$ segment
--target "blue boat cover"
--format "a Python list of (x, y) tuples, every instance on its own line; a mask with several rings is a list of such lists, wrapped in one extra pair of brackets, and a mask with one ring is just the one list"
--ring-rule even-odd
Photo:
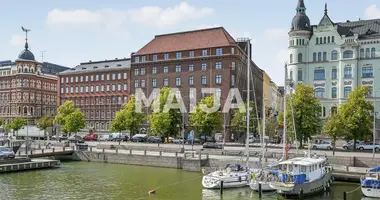
[(380, 172), (380, 166), (377, 167), (372, 169), (371, 168), (370, 172)]
[(373, 186), (380, 187), (380, 181), (376, 180), (369, 180), (363, 179), (365, 180), (361, 180), (362, 187), (363, 186)]
[(287, 174), (282, 174), (282, 182), (287, 182)]
[(301, 174), (297, 175), (294, 175), (294, 183), (297, 184), (301, 184), (305, 182), (306, 180), (306, 174)]
[(278, 170), (269, 170), (270, 173), (272, 173), (276, 176), (278, 176), (279, 173)]

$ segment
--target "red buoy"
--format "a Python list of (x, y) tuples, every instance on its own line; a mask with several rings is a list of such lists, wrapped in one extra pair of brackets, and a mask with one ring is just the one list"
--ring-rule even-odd
[(148, 193), (149, 195), (154, 194), (155, 194), (156, 190), (150, 190)]

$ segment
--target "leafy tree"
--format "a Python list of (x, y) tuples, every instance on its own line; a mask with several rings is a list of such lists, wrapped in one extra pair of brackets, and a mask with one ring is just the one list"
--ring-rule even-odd
[[(167, 137), (171, 135), (176, 135), (179, 133), (180, 129), (179, 125), (181, 124), (182, 120), (181, 114), (179, 109), (171, 109), (167, 112), (163, 112), (164, 108), (165, 105), (168, 99), (171, 89), (167, 87), (165, 87), (160, 89), (160, 93), (159, 98), (154, 101), (152, 107), (154, 108), (156, 104), (159, 104), (159, 109), (157, 112), (153, 112), (149, 117), (150, 124), (150, 128), (152, 132), (152, 134), (157, 135), (159, 134), (165, 137)], [(178, 102), (174, 95), (173, 101), (171, 102), (176, 103)]]
[(44, 130), (44, 135), (46, 138), (46, 129), (50, 127), (53, 127), (54, 125), (54, 117), (50, 116), (45, 116), (41, 118), (40, 118), (37, 123), (37, 127), (41, 130)]
[(58, 124), (60, 128), (61, 131), (65, 133), (69, 133), (69, 131), (65, 129), (66, 120), (67, 116), (68, 116), (75, 111), (75, 110), (74, 106), (73, 101), (65, 101), (63, 105), (59, 106), (57, 110), (58, 112), (54, 120), (54, 123)]
[(117, 112), (116, 111), (115, 117), (111, 122), (110, 131), (113, 132), (119, 132), (119, 133), (126, 130), (126, 122), (125, 124), (126, 118), (126, 113), (124, 109), (123, 107), (123, 109)]
[(373, 127), (373, 123), (371, 115), (374, 109), (374, 107), (370, 101), (366, 100), (366, 96), (368, 92), (368, 87), (358, 87), (353, 90), (350, 94), (348, 98), (346, 103), (342, 105), (338, 111), (340, 114), (342, 119), (344, 119), (344, 123), (343, 123), (346, 134), (346, 139), (354, 139), (354, 150), (356, 150), (356, 140), (360, 139), (364, 140), (366, 136), (371, 135)]
[[(247, 122), (246, 118), (247, 114), (246, 112), (240, 112), (240, 109), (238, 109), (234, 111), (233, 117), (231, 121), (231, 125), (234, 131), (241, 132), (246, 132), (247, 128)], [(252, 100), (250, 103), (250, 111), (251, 109), (250, 116), (250, 122), (249, 120), (251, 133), (252, 131), (256, 129), (252, 129), (252, 127), (258, 127), (258, 122), (257, 117), (254, 111), (255, 111), (255, 104)], [(245, 102), (245, 110), (247, 110), (247, 105)]]
[(297, 135), (297, 139), (300, 143), (300, 147), (303, 147), (303, 141), (307, 141), (307, 139), (310, 139), (312, 135), (320, 132), (322, 125), (320, 117), (321, 117), (321, 107), (320, 103), (318, 99), (314, 97), (314, 90), (311, 86), (299, 84), (296, 87), (295, 93), (292, 94), (292, 98), (287, 101), (287, 111), (286, 115), (287, 123), (287, 136), (293, 136), (293, 129), (292, 106), (293, 109), (295, 128)]
[(9, 128), (13, 129), (13, 131), (17, 133), (17, 137), (18, 135), (18, 131), (24, 127), (26, 124), (27, 126), (27, 122), (24, 118), (18, 117), (19, 118), (15, 118), (11, 123), (9, 126)]
[(195, 112), (191, 113), (190, 116), (190, 121), (191, 125), (195, 127), (198, 135), (206, 136), (207, 135), (211, 135), (214, 131), (222, 128), (223, 121), (222, 118), (222, 114), (219, 112), (208, 113), (203, 111), (200, 106), (200, 104), (203, 104), (210, 108), (213, 107), (214, 103), (214, 98), (213, 96), (210, 96), (203, 98), (200, 102), (195, 108)]
[(0, 126), (6, 125), (5, 124), (5, 120), (1, 118), (0, 119)]
[(283, 112), (279, 112), (279, 114), (277, 116), (277, 122), (279, 125), (283, 125), (284, 121), (284, 113)]
[(278, 124), (276, 119), (272, 117), (272, 118), (266, 120), (265, 127), (265, 135), (271, 137), (269, 138), (274, 138), (272, 137), (276, 136), (276, 131), (278, 127)]
[(66, 116), (64, 120), (65, 120), (64, 130), (65, 130), (69, 133), (76, 133), (81, 129), (85, 127), (85, 116), (79, 109), (75, 109), (75, 111)]
[(329, 117), (329, 118), (325, 124), (324, 123), (323, 130), (324, 134), (326, 134), (332, 138), (333, 142), (333, 155), (335, 155), (336, 142), (337, 138), (343, 135), (344, 129), (343, 120), (339, 112), (335, 114), (331, 114)]

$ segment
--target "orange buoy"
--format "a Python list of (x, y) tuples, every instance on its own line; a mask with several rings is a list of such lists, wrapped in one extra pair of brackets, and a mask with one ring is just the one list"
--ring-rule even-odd
[(155, 194), (156, 190), (150, 190), (148, 193), (149, 195), (154, 194)]

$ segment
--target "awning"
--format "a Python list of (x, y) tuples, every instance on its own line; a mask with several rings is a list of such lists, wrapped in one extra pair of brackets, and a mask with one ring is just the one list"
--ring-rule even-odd
[(372, 169), (371, 168), (370, 172), (380, 172), (380, 166), (377, 167)]

